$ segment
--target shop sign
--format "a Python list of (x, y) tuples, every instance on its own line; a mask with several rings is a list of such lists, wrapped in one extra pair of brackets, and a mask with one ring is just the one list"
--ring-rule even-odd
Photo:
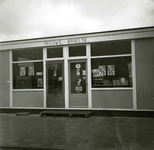
[(82, 92), (83, 89), (82, 86), (76, 86), (75, 90), (78, 92)]
[(86, 43), (87, 42), (87, 38), (72, 38), (70, 39), (58, 40), (54, 40), (44, 41), (45, 46), (58, 45), (72, 44), (82, 43)]

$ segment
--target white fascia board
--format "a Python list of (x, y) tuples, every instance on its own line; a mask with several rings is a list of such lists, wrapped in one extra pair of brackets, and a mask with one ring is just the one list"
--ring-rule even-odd
[[(147, 38), (154, 37), (154, 28), (146, 28), (142, 29), (125, 30), (117, 31), (113, 31), (98, 33), (92, 33), (76, 35), (63, 36), (47, 38), (35, 39), (24, 40), (3, 42), (0, 43), (0, 50), (9, 50), (25, 48), (43, 47), (60, 46), (76, 44), (90, 43), (95, 42), (106, 41), (121, 40), (134, 39), (143, 38)], [(72, 42), (69, 41), (72, 40)]]

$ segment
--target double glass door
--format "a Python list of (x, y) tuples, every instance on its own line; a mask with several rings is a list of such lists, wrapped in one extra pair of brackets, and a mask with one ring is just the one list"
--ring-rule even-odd
[[(68, 71), (68, 82), (69, 88), (65, 90), (65, 91), (70, 94), (68, 95), (69, 99), (68, 106), (70, 108), (87, 108), (88, 106), (88, 99), (87, 92), (88, 88), (87, 77), (87, 64), (86, 60), (72, 60), (74, 61), (69, 61), (69, 63), (68, 70), (65, 70), (66, 71)], [(47, 107), (50, 108), (65, 108), (64, 91), (64, 87), (65, 87), (64, 83), (64, 65), (63, 61), (49, 61), (48, 63), (47, 61), (47, 66), (46, 70), (47, 76)], [(68, 100), (68, 99), (66, 100), (67, 102)]]

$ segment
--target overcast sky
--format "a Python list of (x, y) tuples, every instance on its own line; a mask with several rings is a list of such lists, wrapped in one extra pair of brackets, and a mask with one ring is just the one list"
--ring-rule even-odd
[(94, 32), (107, 31), (125, 29), (143, 27), (154, 26), (154, 0), (0, 0), (0, 41), (14, 40), (23, 39), (35, 38), (64, 35)]

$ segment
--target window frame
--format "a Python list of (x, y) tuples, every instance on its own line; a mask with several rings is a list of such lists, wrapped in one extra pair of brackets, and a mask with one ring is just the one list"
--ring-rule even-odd
[[(14, 85), (13, 77), (14, 79), (13, 73), (14, 69), (13, 65), (16, 64), (20, 64), (18, 63), (22, 64), (29, 63), (33, 63), (42, 62), (42, 67), (44, 68), (43, 61), (44, 63), (43, 58), (43, 47), (42, 50), (42, 59), (35, 60), (31, 60), (19, 61), (13, 61), (13, 52), (17, 50), (12, 50), (12, 91), (43, 91), (44, 90), (44, 83), (43, 85), (41, 88), (27, 88), (21, 89), (23, 88), (19, 89), (21, 88), (14, 88), (13, 84)], [(44, 70), (43, 72), (44, 69), (42, 71), (42, 78), (43, 84), (44, 82)], [(29, 49), (31, 48), (27, 48), (27, 50)]]
[[(131, 43), (131, 39), (130, 41), (130, 46), (131, 50), (129, 51), (132, 53), (128, 54), (122, 54), (108, 55), (94, 56), (90, 55), (90, 59), (91, 63), (90, 67), (91, 67), (90, 69), (92, 73), (92, 60), (92, 59), (107, 58), (112, 58), (119, 57), (117, 58), (122, 57), (131, 57), (131, 62), (131, 64), (133, 60), (132, 59), (133, 59), (132, 50)], [(130, 87), (126, 87), (118, 86), (120, 87), (116, 86), (118, 87), (99, 87), (101, 88), (97, 87), (93, 87), (92, 82), (92, 75), (91, 78), (91, 89), (94, 90), (132, 90), (133, 88), (133, 72), (132, 74), (132, 86)], [(132, 65), (132, 72), (133, 70), (133, 63)], [(92, 49), (89, 50), (92, 51)], [(101, 42), (96, 42), (99, 43)], [(91, 52), (90, 53), (91, 55)]]

